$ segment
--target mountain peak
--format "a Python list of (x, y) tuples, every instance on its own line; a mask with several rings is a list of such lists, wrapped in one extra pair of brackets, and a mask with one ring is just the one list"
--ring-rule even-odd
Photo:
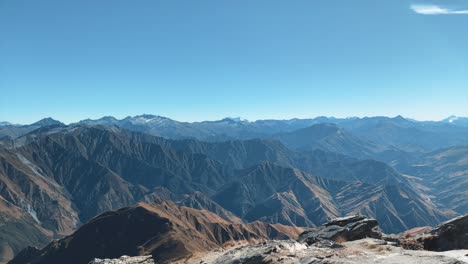
[(243, 119), (240, 117), (227, 117), (220, 120), (220, 122), (224, 122), (235, 123), (247, 122), (249, 120)]
[(392, 119), (397, 120), (406, 121), (406, 120), (403, 116), (399, 115), (396, 116)]
[(142, 115), (137, 115), (132, 118), (138, 118), (151, 119), (156, 118), (161, 116), (149, 114), (140, 114)]
[(450, 116), (442, 120), (442, 122), (445, 122), (452, 123), (460, 118), (460, 117), (453, 115)]
[(5, 121), (0, 121), (0, 127), (5, 126), (9, 126), (14, 125), (12, 123)]
[(147, 114), (141, 114), (143, 115), (138, 115), (131, 117), (130, 116), (124, 119), (125, 120), (129, 121), (134, 124), (138, 124), (153, 123), (158, 123), (166, 121), (172, 121), (172, 119), (165, 117), (157, 115)]
[(58, 125), (63, 125), (63, 123), (50, 117), (46, 118), (44, 118), (30, 125), (37, 126), (41, 126)]
[(117, 119), (115, 117), (111, 116), (105, 116), (101, 118), (98, 120), (113, 121), (117, 121)]

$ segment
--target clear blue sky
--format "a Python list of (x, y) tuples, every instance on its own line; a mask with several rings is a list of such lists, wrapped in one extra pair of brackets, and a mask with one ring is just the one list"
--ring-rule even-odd
[(440, 119), (452, 114), (468, 117), (468, 11), (468, 0), (413, 1), (391, 0), (380, 1), (370, 0), (281, 0), (197, 0), (192, 1), (170, 0), (125, 0), (65, 0), (49, 1), (0, 0), (0, 120), (26, 124), (47, 116), (67, 122), (110, 115), (118, 117), (147, 113), (163, 115), (182, 121), (217, 119), (227, 116), (239, 116), (249, 119), (308, 117), (322, 115), (343, 117), (347, 116), (402, 115), (423, 120)]

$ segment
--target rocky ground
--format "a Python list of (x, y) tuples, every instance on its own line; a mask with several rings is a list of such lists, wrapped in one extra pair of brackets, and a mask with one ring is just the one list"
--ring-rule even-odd
[[(350, 263), (363, 264), (372, 263), (389, 264), (412, 263), (439, 264), (457, 264), (468, 263), (468, 250), (456, 250), (441, 252), (437, 252), (418, 250), (406, 250), (380, 239), (365, 238), (358, 240), (341, 243), (337, 246), (331, 248), (324, 245), (316, 245), (308, 246), (295, 240), (273, 240), (251, 244), (237, 245), (229, 248), (216, 250), (190, 259), (181, 261), (175, 263), (204, 264), (237, 264), (241, 263), (258, 264), (268, 263), (301, 264), (319, 264)], [(151, 264), (155, 263), (151, 256), (132, 257), (124, 256), (118, 259), (96, 259), (88, 264)]]
[(468, 250), (458, 250), (443, 252), (436, 252), (417, 250), (406, 250), (400, 247), (392, 245), (385, 241), (378, 239), (366, 238), (364, 239), (341, 243), (336, 248), (320, 247), (323, 245), (316, 245), (308, 246), (295, 240), (279, 241), (271, 241), (240, 246), (208, 253), (204, 256), (193, 259), (184, 263), (199, 264), (224, 264), (247, 263), (255, 264), (268, 263), (280, 263), (289, 264), (298, 263), (302, 264), (337, 263), (357, 263), (361, 264), (372, 263), (392, 264), (403, 263), (417, 263), (438, 264), (445, 263), (449, 264), (468, 263)]
[[(238, 243), (212, 251), (195, 254), (186, 259), (172, 263), (185, 264), (270, 264), (274, 263), (293, 264), (329, 264), (348, 263), (365, 264), (369, 263), (388, 264), (411, 263), (438, 264), (457, 264), (468, 263), (468, 244), (466, 240), (468, 235), (466, 231), (468, 214), (444, 223), (434, 228), (424, 228), (398, 235), (386, 235), (378, 231), (377, 221), (360, 216), (353, 216), (335, 219), (320, 227), (303, 232), (297, 239), (281, 240), (270, 240), (252, 243)], [(95, 260), (89, 264), (135, 264), (139, 263), (150, 264), (152, 260), (150, 256), (133, 258), (125, 256), (119, 259), (109, 260)], [(438, 251), (423, 250), (431, 248)]]

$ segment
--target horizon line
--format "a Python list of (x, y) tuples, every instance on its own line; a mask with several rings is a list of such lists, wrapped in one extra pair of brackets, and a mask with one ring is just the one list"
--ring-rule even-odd
[(154, 114), (150, 114), (145, 113), (136, 115), (133, 116), (129, 115), (119, 119), (117, 117), (110, 115), (105, 115), (95, 119), (91, 118), (80, 119), (80, 120), (74, 122), (70, 122), (66, 123), (57, 118), (51, 116), (45, 117), (31, 123), (22, 123), (12, 122), (4, 120), (0, 120), (0, 124), (5, 122), (10, 125), (21, 126), (27, 125), (31, 125), (42, 120), (48, 119), (52, 119), (67, 125), (77, 124), (84, 121), (96, 121), (105, 118), (113, 118), (118, 121), (121, 121), (128, 118), (134, 118), (146, 116), (152, 116), (152, 118), (158, 117), (171, 120), (176, 122), (183, 123), (193, 123), (212, 122), (216, 122), (224, 120), (229, 119), (240, 122), (245, 122), (252, 123), (260, 121), (278, 121), (301, 120), (305, 120), (321, 118), (336, 119), (340, 120), (349, 119), (356, 119), (375, 118), (382, 117), (394, 119), (400, 117), (410, 121), (423, 122), (441, 122), (450, 118), (468, 118), (467, 116), (461, 116), (451, 115), (442, 119), (438, 120), (433, 119), (419, 120), (414, 118), (406, 117), (402, 115), (390, 116), (381, 115), (369, 116), (351, 116), (341, 117), (320, 115), (312, 117), (308, 117), (300, 118), (298, 117), (278, 119), (272, 118), (268, 118), (251, 120), (236, 116), (237, 117), (231, 117), (227, 116), (223, 118), (219, 119), (212, 120), (190, 121), (182, 121), (174, 119), (170, 117)]

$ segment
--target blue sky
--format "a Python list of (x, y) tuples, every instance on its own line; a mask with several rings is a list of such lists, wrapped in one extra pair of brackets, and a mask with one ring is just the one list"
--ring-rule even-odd
[(367, 0), (280, 1), (276, 0), (204, 0), (192, 1), (170, 0), (165, 1), (147, 0), (131, 1), (111, 0), (49, 1), (0, 0), (0, 119), (17, 123), (29, 123), (47, 116), (67, 122), (110, 115), (121, 117), (145, 113), (157, 114), (184, 121), (219, 119), (226, 116), (240, 116), (250, 120), (270, 118), (314, 117), (320, 115), (343, 117), (348, 116), (400, 115), (423, 120), (441, 119), (449, 115), (468, 116), (468, 4), (468, 0), (416, 1), (388, 0), (383, 1)]

